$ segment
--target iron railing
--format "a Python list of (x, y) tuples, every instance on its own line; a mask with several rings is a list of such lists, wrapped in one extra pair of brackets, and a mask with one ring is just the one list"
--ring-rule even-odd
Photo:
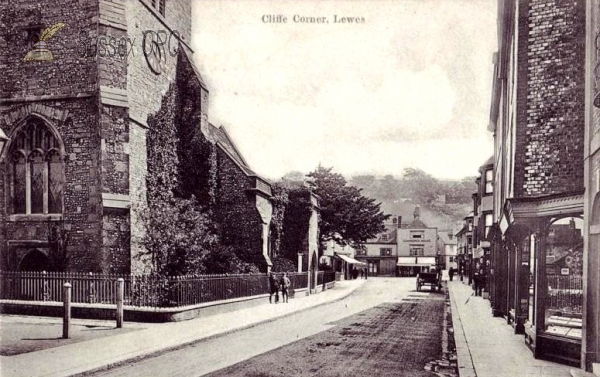
[[(14, 272), (0, 271), (0, 299), (11, 300), (46, 301), (62, 301), (62, 287), (67, 282), (72, 285), (72, 303), (93, 303), (116, 304), (115, 288), (117, 279), (124, 278), (124, 305), (144, 307), (174, 307), (194, 305), (221, 300), (240, 298), (269, 293), (268, 276), (264, 274), (214, 275), (192, 275), (172, 277), (163, 277), (156, 275), (130, 275), (122, 276), (109, 274), (40, 272)], [(307, 272), (288, 274), (293, 289), (307, 288), (308, 278)], [(282, 275), (276, 273), (277, 279)]]
[(320, 285), (330, 283), (330, 282), (335, 281), (335, 271), (319, 271), (317, 277), (317, 285)]
[(548, 275), (547, 278), (548, 291), (546, 297), (546, 309), (547, 309), (574, 314), (581, 314), (583, 305), (583, 278), (580, 276), (567, 275), (569, 276), (553, 275)]

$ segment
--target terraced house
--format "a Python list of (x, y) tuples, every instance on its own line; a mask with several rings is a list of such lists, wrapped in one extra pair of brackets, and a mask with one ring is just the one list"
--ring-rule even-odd
[(438, 253), (438, 229), (435, 227), (428, 227), (420, 218), (420, 207), (416, 205), (413, 215), (413, 219), (410, 223), (399, 226), (396, 235), (398, 255), (397, 266), (399, 276), (415, 276), (420, 272), (427, 270), (433, 266), (439, 266)]
[(367, 264), (368, 270), (370, 276), (396, 276), (397, 274), (397, 236), (398, 229), (402, 226), (402, 216), (391, 216), (393, 217), (385, 222), (385, 230), (372, 239), (366, 241), (363, 249), (357, 250), (356, 259)]
[[(5, 270), (45, 270), (54, 268), (62, 255), (65, 265), (59, 268), (73, 271), (115, 273), (143, 272), (149, 269), (149, 261), (143, 258), (145, 226), (144, 215), (149, 200), (156, 200), (167, 191), (184, 198), (193, 196), (209, 210), (223, 241), (241, 251), (240, 258), (267, 270), (270, 264), (268, 244), (272, 209), (270, 184), (252, 171), (223, 127), (211, 126), (207, 111), (210, 93), (193, 61), (190, 45), (192, 24), (190, 1), (140, 0), (19, 0), (0, 3), (0, 45), (4, 47), (0, 59), (0, 128), (10, 137), (0, 160), (0, 267)], [(51, 37), (43, 32), (50, 27), (54, 31)]]
[(598, 338), (599, 322), (599, 268), (597, 232), (597, 194), (599, 190), (597, 152), (598, 109), (593, 105), (598, 92), (597, 49), (599, 2), (571, 1), (528, 0), (528, 1), (498, 1), (498, 51), (494, 64), (495, 69), (489, 130), (495, 137), (493, 189), (493, 222), (488, 237), (491, 249), (490, 285), (492, 306), (495, 315), (504, 317), (530, 348), (536, 358), (544, 358), (582, 367), (590, 371), (599, 360)]

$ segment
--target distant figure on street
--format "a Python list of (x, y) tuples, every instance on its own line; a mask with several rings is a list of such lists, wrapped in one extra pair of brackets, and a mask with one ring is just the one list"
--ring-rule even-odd
[(269, 275), (270, 291), (269, 302), (272, 303), (272, 298), (274, 294), (275, 296), (275, 303), (279, 303), (279, 283), (276, 278), (275, 274), (272, 272), (270, 272)]
[(475, 296), (481, 296), (485, 284), (485, 280), (484, 271), (481, 269), (475, 271), (473, 278), (473, 288), (475, 292)]
[(365, 272), (365, 279), (368, 279), (368, 270), (365, 266), (364, 270)]
[(361, 279), (365, 278), (364, 277), (364, 268), (361, 268), (360, 271)]
[(282, 302), (287, 304), (288, 300), (288, 288), (290, 287), (291, 283), (290, 279), (288, 277), (286, 272), (284, 272), (280, 280), (280, 284), (282, 297)]
[(454, 271), (455, 270), (451, 267), (450, 266), (449, 273), (449, 280), (452, 281), (453, 281)]

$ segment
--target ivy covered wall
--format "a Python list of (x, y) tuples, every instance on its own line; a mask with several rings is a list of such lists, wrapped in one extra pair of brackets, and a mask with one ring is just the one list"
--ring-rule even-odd
[(152, 270), (157, 273), (168, 275), (175, 275), (206, 272), (205, 263), (217, 241), (215, 227), (209, 215), (209, 196), (211, 184), (209, 176), (214, 160), (201, 158), (211, 153), (203, 138), (200, 127), (201, 111), (200, 100), (202, 88), (199, 81), (186, 76), (191, 68), (184, 53), (180, 49), (176, 79), (164, 96), (159, 110), (148, 117), (147, 150), (148, 173), (146, 179), (148, 208), (144, 216), (147, 229), (144, 242), (152, 264)]
[(302, 186), (292, 186), (282, 183), (274, 184), (273, 192), (274, 196), (273, 203), (274, 207), (273, 211), (272, 228), (272, 244), (273, 254), (279, 259), (283, 258), (290, 261), (297, 267), (298, 253), (304, 253), (302, 269), (306, 271), (310, 244), (310, 234), (309, 230), (312, 216), (315, 209), (311, 201), (312, 193), (309, 188)]
[[(236, 152), (235, 147), (224, 130), (205, 123), (207, 90), (185, 54), (180, 51), (176, 79), (164, 96), (160, 109), (148, 118), (147, 147), (148, 174), (146, 179), (148, 208), (146, 216), (147, 229), (145, 242), (156, 272), (167, 274), (210, 272), (210, 265), (235, 270), (254, 270), (253, 264), (259, 270), (266, 271), (267, 264), (262, 250), (267, 241), (263, 233), (264, 227), (270, 225), (260, 216), (254, 184), (256, 178), (241, 157), (231, 153)], [(223, 263), (222, 258), (231, 251), (235, 254), (237, 263)], [(182, 229), (187, 230), (179, 236)]]

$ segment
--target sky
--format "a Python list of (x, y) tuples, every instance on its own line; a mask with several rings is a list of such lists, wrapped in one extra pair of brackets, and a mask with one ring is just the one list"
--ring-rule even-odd
[[(320, 164), (348, 177), (359, 174), (390, 175), (400, 177), (406, 167), (418, 168), (440, 179), (457, 179), (477, 175), (477, 170), (493, 153), (493, 136), (488, 130), (494, 52), (497, 48), (496, 31), (496, 0), (436, 0), (272, 1), (194, 0), (193, 7), (192, 47), (195, 61), (209, 90), (209, 121), (216, 126), (224, 126), (253, 170), (267, 179), (278, 179), (290, 171), (310, 172)], [(365, 23), (335, 23), (343, 17), (357, 17)], [(294, 22), (294, 18), (321, 18), (325, 23)], [(288, 22), (267, 22), (281, 20), (284, 16)]]

